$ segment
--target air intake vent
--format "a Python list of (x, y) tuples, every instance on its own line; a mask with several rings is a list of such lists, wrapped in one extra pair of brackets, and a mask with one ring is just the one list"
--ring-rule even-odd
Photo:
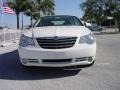
[(71, 62), (73, 60), (71, 59), (51, 59), (53, 60), (49, 59), (43, 59), (43, 62), (46, 63), (60, 63), (67, 62)]

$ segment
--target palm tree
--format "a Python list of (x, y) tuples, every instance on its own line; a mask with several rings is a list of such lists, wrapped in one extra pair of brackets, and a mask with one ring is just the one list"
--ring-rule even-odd
[(43, 12), (44, 15), (54, 15), (54, 8), (55, 10), (54, 6), (55, 8), (55, 4), (54, 0), (37, 0), (37, 1), (39, 4), (39, 10)]
[(28, 7), (28, 8), (25, 12), (26, 15), (31, 17), (30, 21), (31, 19), (31, 27), (33, 24), (33, 19), (37, 19), (39, 16), (38, 8), (38, 4), (34, 1), (30, 1)]
[(14, 1), (9, 1), (8, 3), (9, 7), (11, 7), (14, 11), (16, 13), (17, 21), (17, 29), (19, 29), (19, 16), (21, 12), (23, 12), (28, 8), (29, 0), (12, 0)]
[(31, 27), (33, 24), (33, 19), (37, 19), (41, 17), (41, 15), (53, 15), (54, 13), (54, 7), (55, 5), (53, 0), (31, 0), (29, 3), (28, 8), (25, 12), (26, 15), (31, 17)]
[(30, 0), (29, 5), (28, 3), (28, 8), (25, 12), (26, 15), (31, 17), (31, 27), (33, 24), (33, 19), (37, 19), (41, 17), (43, 15), (53, 15), (54, 13), (54, 7), (55, 5), (53, 0)]

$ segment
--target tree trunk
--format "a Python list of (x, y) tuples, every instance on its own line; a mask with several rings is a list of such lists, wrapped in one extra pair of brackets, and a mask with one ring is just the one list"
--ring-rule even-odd
[(118, 22), (115, 16), (115, 31), (117, 31), (118, 26)]
[(17, 29), (19, 29), (19, 14), (16, 14), (17, 18)]
[(33, 17), (31, 15), (31, 28), (33, 25)]
[(120, 31), (120, 21), (118, 27), (119, 25), (119, 33)]
[(23, 15), (23, 12), (22, 14), (22, 31), (24, 27)]

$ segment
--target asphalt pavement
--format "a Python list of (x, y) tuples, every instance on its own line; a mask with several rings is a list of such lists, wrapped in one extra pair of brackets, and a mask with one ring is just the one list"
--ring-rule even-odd
[(20, 63), (18, 54), (17, 50), (16, 50), (6, 53), (0, 55), (0, 90), (120, 90), (120, 34), (112, 34), (110, 35), (96, 35), (97, 41), (97, 51), (96, 60), (93, 66), (89, 67), (82, 67), (62, 68), (50, 68), (32, 67), (28, 68), (22, 67), (22, 65)]

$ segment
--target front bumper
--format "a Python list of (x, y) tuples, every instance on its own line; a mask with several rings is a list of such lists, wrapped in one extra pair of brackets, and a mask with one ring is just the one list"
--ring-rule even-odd
[[(37, 47), (19, 47), (19, 50), (18, 48), (20, 59), (22, 64), (26, 66), (39, 66), (56, 67), (72, 66), (77, 65), (88, 65), (92, 63), (95, 59), (96, 51), (96, 43), (92, 44), (94, 45), (89, 45), (85, 44), (81, 45), (75, 45), (74, 47), (65, 49), (44, 49)], [(47, 61), (44, 61), (45, 60)]]

